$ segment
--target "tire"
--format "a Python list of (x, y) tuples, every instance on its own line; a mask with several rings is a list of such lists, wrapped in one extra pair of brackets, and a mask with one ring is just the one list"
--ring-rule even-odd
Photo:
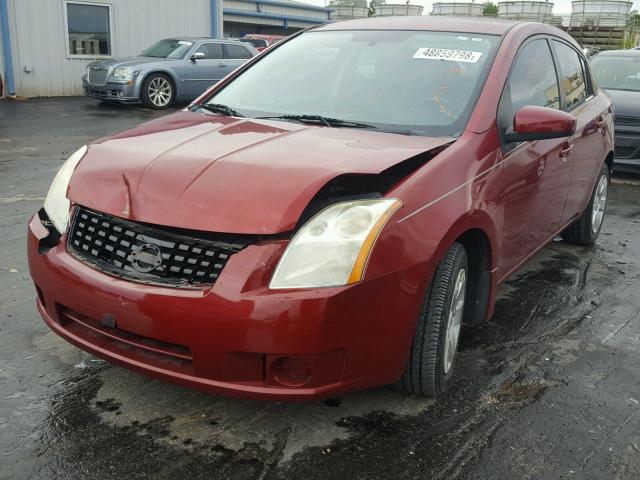
[(169, 76), (161, 73), (153, 73), (146, 78), (142, 84), (140, 97), (143, 104), (146, 107), (159, 110), (168, 108), (174, 103), (176, 95), (174, 84)]
[(605, 213), (608, 191), (608, 187), (610, 180), (610, 173), (606, 164), (603, 164), (598, 176), (597, 180), (588, 205), (586, 209), (579, 218), (561, 233), (562, 238), (567, 243), (586, 246), (594, 245), (600, 233)]
[(453, 377), (455, 359), (464, 311), (467, 292), (468, 267), (466, 251), (460, 243), (454, 243), (438, 266), (429, 287), (418, 317), (415, 335), (410, 355), (403, 375), (396, 386), (407, 392), (431, 397), (435, 397), (442, 393)]

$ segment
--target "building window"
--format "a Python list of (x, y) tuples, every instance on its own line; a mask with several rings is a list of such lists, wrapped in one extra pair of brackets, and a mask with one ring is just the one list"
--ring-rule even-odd
[(111, 9), (110, 5), (90, 3), (72, 2), (66, 2), (66, 17), (68, 41), (68, 53), (72, 56), (87, 56), (92, 57), (111, 56), (112, 47), (111, 28)]

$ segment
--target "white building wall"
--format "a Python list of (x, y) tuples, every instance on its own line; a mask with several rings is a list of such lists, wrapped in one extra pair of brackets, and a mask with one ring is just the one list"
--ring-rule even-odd
[[(82, 95), (81, 76), (91, 59), (69, 57), (66, 44), (65, 0), (9, 0), (9, 17), (16, 89), (17, 95), (29, 97), (36, 96)], [(211, 36), (210, 0), (93, 0), (87, 3), (111, 5), (112, 25), (112, 56), (123, 57), (135, 55), (159, 39), (178, 35), (199, 36)], [(31, 69), (30, 74), (24, 69)]]
[(0, 98), (3, 98), (6, 94), (6, 78), (4, 61), (3, 48), (2, 34), (1, 29), (1, 25), (0, 27), (0, 76), (3, 80), (4, 84), (4, 88), (2, 93), (0, 93)]

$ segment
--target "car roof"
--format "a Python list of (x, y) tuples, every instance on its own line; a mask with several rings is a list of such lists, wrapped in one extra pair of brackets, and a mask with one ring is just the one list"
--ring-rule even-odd
[(328, 31), (335, 30), (411, 30), (448, 31), (454, 32), (501, 35), (506, 34), (510, 29), (521, 22), (510, 21), (489, 17), (467, 17), (425, 16), (396, 16), (374, 17), (364, 19), (340, 21), (318, 27), (313, 30), (324, 30)]
[(194, 43), (204, 41), (214, 41), (222, 43), (239, 43), (239, 39), (227, 38), (200, 37), (187, 37), (177, 36), (175, 37), (167, 37), (167, 39), (170, 39), (182, 41), (188, 41)]
[(640, 56), (640, 50), (632, 49), (627, 50), (610, 50), (599, 52), (596, 57), (607, 56), (612, 56), (625, 57), (623, 56), (635, 57)]
[(180, 36), (175, 36), (173, 37), (167, 37), (167, 39), (173, 39), (178, 40), (189, 41), (194, 42), (202, 40), (209, 40), (214, 38), (208, 37), (200, 37)]

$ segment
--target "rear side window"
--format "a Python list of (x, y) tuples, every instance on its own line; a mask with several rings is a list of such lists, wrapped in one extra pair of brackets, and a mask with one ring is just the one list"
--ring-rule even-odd
[(224, 47), (224, 52), (225, 58), (230, 59), (248, 59), (252, 57), (251, 53), (248, 49), (241, 45), (228, 44), (224, 44), (223, 49)]
[(220, 44), (216, 43), (205, 43), (198, 48), (197, 53), (204, 53), (204, 59), (219, 59), (223, 58), (222, 49)]
[(557, 41), (553, 41), (560, 70), (560, 83), (564, 96), (564, 109), (571, 110), (583, 101), (587, 96), (587, 88), (582, 63), (578, 54), (574, 49), (563, 43)]
[(531, 105), (560, 109), (558, 82), (552, 56), (547, 41), (542, 38), (531, 42), (521, 50), (511, 70), (505, 94), (510, 96), (510, 102), (513, 114), (523, 106)]

